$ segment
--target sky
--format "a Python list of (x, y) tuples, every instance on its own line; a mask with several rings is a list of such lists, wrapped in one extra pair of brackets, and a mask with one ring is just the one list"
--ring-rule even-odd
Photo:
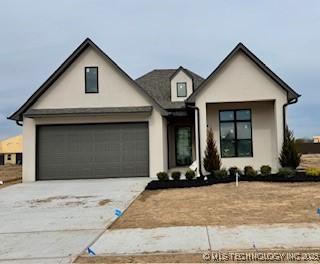
[(229, 1), (179, 0), (115, 0), (111, 1), (105, 0), (75, 0), (33, 1), (0, 0), (0, 133), (0, 140), (21, 133), (21, 127), (6, 118), (23, 104), (86, 37), (89, 37), (113, 59), (123, 69), (134, 79), (155, 68), (176, 68), (182, 65), (206, 78), (221, 61), (239, 42), (243, 43), (270, 68), (301, 95), (298, 103), (288, 107), (288, 125), (293, 130), (296, 137), (311, 137), (320, 133), (320, 1), (303, 0), (299, 1), (271, 0), (266, 1), (240, 0)]

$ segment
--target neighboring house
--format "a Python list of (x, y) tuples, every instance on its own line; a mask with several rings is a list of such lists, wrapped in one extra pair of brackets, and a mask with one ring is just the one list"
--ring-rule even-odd
[(207, 129), (212, 128), (224, 167), (252, 165), (256, 169), (265, 164), (270, 165), (275, 171), (279, 166), (278, 157), (282, 146), (286, 116), (286, 105), (296, 103), (299, 95), (276, 75), (240, 42), (212, 73), (205, 79), (185, 68), (158, 70), (154, 70), (135, 80), (130, 77), (98, 47), (90, 39), (86, 39), (30, 98), (13, 114), (9, 118), (23, 125), (24, 153), (23, 181), (55, 179), (95, 178), (116, 177), (133, 177), (137, 176), (156, 177), (156, 173), (170, 168), (188, 166), (195, 160), (202, 166), (198, 173), (204, 172), (202, 163), (206, 143)]
[(0, 165), (13, 164), (22, 164), (22, 134), (18, 136), (12, 137), (2, 141), (0, 141)]
[(313, 143), (320, 143), (320, 136), (314, 136), (313, 139)]

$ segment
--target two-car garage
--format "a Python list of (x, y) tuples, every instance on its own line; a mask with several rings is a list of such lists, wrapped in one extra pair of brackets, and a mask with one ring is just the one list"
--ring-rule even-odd
[(36, 135), (37, 145), (36, 149), (37, 157), (37, 161), (36, 176), (37, 180), (85, 179), (116, 177), (149, 177), (149, 140), (148, 123), (143, 122), (141, 123), (115, 123), (93, 124), (59, 125), (45, 125), (37, 126), (37, 131)]

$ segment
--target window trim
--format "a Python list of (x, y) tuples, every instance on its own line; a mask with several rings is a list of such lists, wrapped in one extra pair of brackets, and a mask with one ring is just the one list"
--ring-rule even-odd
[[(188, 97), (187, 96), (187, 82), (177, 82), (176, 85), (177, 97), (182, 98)], [(178, 92), (178, 88), (180, 84), (185, 84), (185, 95), (183, 96), (179, 96)]]
[[(220, 154), (221, 158), (248, 158), (253, 157), (253, 146), (252, 119), (252, 109), (247, 108), (245, 109), (227, 109), (219, 110), (219, 128), (220, 148)], [(230, 123), (234, 124), (235, 133), (235, 139), (234, 137), (235, 145), (234, 143), (235, 151), (235, 155), (233, 156), (223, 156), (222, 145), (221, 128), (221, 123)], [(250, 122), (250, 126), (251, 132), (250, 130), (251, 135), (251, 139), (238, 139), (237, 133), (237, 123), (243, 123), (246, 122)], [(251, 155), (245, 156), (239, 156), (238, 149), (238, 141), (240, 141), (241, 140), (251, 140)], [(237, 120), (236, 113), (238, 111), (249, 111), (250, 113), (250, 117), (249, 119), (241, 120)], [(220, 115), (221, 112), (225, 112), (226, 111), (232, 111), (234, 116), (234, 120), (221, 120)]]
[[(98, 66), (87, 66), (84, 68), (85, 82), (85, 93), (88, 94), (92, 94), (99, 93), (99, 70)], [(97, 90), (95, 91), (88, 91), (87, 88), (87, 72), (86, 70), (89, 69), (96, 69), (97, 71)]]

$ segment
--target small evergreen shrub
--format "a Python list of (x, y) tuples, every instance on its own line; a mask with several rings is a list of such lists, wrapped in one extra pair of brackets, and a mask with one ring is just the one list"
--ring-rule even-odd
[(181, 174), (181, 172), (179, 171), (173, 171), (171, 174), (171, 178), (174, 180), (180, 180)]
[(293, 137), (293, 133), (286, 125), (285, 132), (285, 138), (283, 142), (282, 148), (279, 159), (280, 163), (282, 167), (289, 167), (295, 169), (299, 166), (301, 157), (301, 154), (298, 153), (294, 136)]
[(309, 176), (320, 176), (320, 168), (310, 168), (306, 169), (306, 175)]
[(168, 174), (165, 172), (158, 172), (157, 175), (159, 181), (165, 181), (169, 180)]
[(235, 166), (234, 167), (230, 167), (229, 170), (229, 174), (231, 177), (235, 177), (237, 172), (240, 174), (240, 170)]
[(185, 174), (185, 176), (187, 180), (191, 180), (195, 178), (195, 172), (194, 171), (189, 169)]
[(221, 166), (221, 161), (216, 145), (216, 141), (215, 143), (213, 132), (211, 128), (209, 131), (208, 129), (206, 145), (205, 156), (203, 160), (203, 162), (205, 170), (211, 174), (213, 174), (215, 170), (219, 170)]
[(257, 175), (256, 169), (255, 171), (252, 166), (245, 166), (244, 168), (244, 172), (245, 176), (254, 177)]
[(219, 170), (215, 170), (213, 175), (214, 175), (215, 178), (220, 179), (226, 179), (228, 177), (228, 173), (226, 169), (222, 168), (224, 169)]
[(291, 168), (287, 167), (283, 167), (285, 168), (280, 168), (278, 172), (278, 175), (284, 177), (291, 177), (295, 176), (295, 170)]
[(260, 168), (260, 172), (262, 176), (267, 176), (271, 175), (271, 171), (272, 171), (271, 167), (268, 165), (262, 165)]

